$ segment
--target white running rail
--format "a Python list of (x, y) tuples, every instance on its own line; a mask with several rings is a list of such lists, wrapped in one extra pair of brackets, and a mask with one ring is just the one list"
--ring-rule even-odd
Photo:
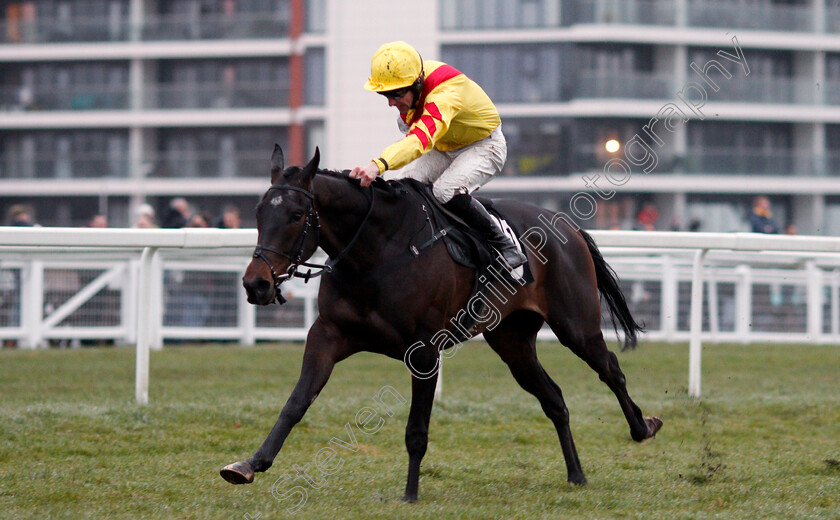
[[(0, 227), (0, 339), (36, 349), (62, 337), (73, 341), (103, 339), (137, 346), (136, 402), (148, 403), (149, 349), (162, 347), (164, 339), (224, 339), (252, 345), (256, 340), (303, 340), (316, 315), (317, 280), (306, 285), (297, 282), (286, 284), (300, 305), (301, 320), (290, 325), (275, 307), (256, 309), (246, 303), (239, 282), (257, 239), (256, 230), (183, 229), (168, 230)], [(772, 235), (666, 232), (595, 231), (591, 233), (621, 278), (634, 314), (646, 320), (648, 332), (641, 339), (689, 342), (689, 395), (701, 396), (701, 341), (837, 343), (840, 339), (840, 238)], [(112, 324), (90, 326), (69, 323), (93, 298), (108, 288), (114, 293)], [(227, 325), (217, 323), (213, 301), (219, 294), (206, 294), (208, 285), (224, 292), (231, 317)], [(66, 294), (53, 303), (50, 295), (59, 274), (87, 270), (85, 276), (71, 276), (72, 283), (58, 282)], [(188, 284), (191, 274), (216, 272), (217, 278), (202, 279), (194, 286)], [(194, 315), (198, 300), (214, 319)], [(183, 299), (197, 290), (205, 291), (199, 300)], [(554, 339), (549, 330), (542, 331), (541, 339)], [(182, 308), (173, 304), (182, 300), (187, 302)], [(183, 294), (171, 289), (182, 286)]]

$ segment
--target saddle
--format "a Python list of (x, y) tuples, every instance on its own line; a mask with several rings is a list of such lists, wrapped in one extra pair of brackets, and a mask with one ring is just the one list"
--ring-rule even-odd
[[(437, 240), (443, 240), (452, 259), (460, 265), (473, 269), (480, 270), (496, 262), (496, 252), (486, 245), (483, 237), (456, 215), (444, 207), (434, 196), (431, 184), (425, 184), (413, 179), (399, 179), (388, 183), (397, 183), (406, 189), (407, 193), (417, 199), (426, 213), (429, 227), (425, 234), (418, 235), (412, 242), (410, 249), (415, 256), (419, 256), (423, 250), (432, 246)], [(515, 229), (494, 206), (491, 199), (476, 197), (492, 216), (498, 219), (521, 249), (518, 239), (520, 231)], [(521, 274), (514, 271), (513, 276), (528, 278), (527, 282), (534, 281), (526, 264)]]

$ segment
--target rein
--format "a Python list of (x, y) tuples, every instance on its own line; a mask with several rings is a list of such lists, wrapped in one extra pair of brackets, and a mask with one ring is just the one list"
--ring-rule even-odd
[[(310, 203), (306, 216), (304, 228), (297, 240), (290, 253), (285, 253), (261, 244), (257, 245), (252, 256), (261, 260), (268, 266), (272, 276), (276, 298), (279, 304), (285, 303), (285, 298), (281, 295), (280, 286), (286, 279), (293, 277), (303, 278), (305, 284), (311, 279), (331, 272), (339, 262), (355, 244), (359, 238), (374, 209), (375, 190), (371, 189), (371, 196), (368, 211), (352, 239), (335, 258), (331, 258), (324, 264), (307, 263), (303, 259), (303, 253), (310, 230), (314, 229), (316, 250), (320, 244), (320, 222), (318, 213), (314, 205), (314, 193), (299, 187), (282, 184), (271, 185), (269, 189), (296, 191), (303, 194), (309, 199)], [(284, 274), (277, 274), (272, 264), (264, 254), (264, 250), (289, 259), (291, 263)], [(313, 273), (311, 268), (305, 273), (297, 272), (300, 267), (316, 268), (321, 270)]]

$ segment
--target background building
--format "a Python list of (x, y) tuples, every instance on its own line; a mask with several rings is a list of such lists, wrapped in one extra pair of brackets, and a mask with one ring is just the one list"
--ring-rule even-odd
[[(252, 207), (267, 185), (267, 164), (273, 142), (283, 145), (290, 163), (302, 163), (319, 145), (325, 167), (346, 168), (365, 163), (398, 136), (393, 108), (362, 88), (373, 52), (383, 42), (404, 38), (426, 57), (446, 60), (478, 81), (498, 104), (510, 146), (505, 178), (492, 182), (492, 188), (558, 210), (568, 209), (571, 195), (586, 190), (595, 196), (599, 209), (584, 225), (591, 228), (640, 227), (636, 216), (646, 206), (654, 229), (748, 230), (748, 215), (754, 195), (768, 194), (778, 223), (794, 222), (801, 233), (840, 234), (840, 74), (840, 2), (833, 0), (420, 0), (411, 3), (364, 0), (73, 0), (24, 1), (0, 1), (0, 211), (22, 202), (31, 205), (43, 225), (84, 225), (91, 213), (106, 212), (112, 225), (131, 226), (133, 213), (146, 201), (162, 212), (171, 197), (183, 196), (212, 215), (231, 202), (240, 207), (246, 225), (252, 225)], [(656, 166), (646, 175), (638, 165), (624, 183), (588, 182), (612, 160), (646, 148), (656, 153)], [(668, 129), (649, 125), (671, 103), (692, 117)], [(736, 43), (743, 53), (744, 65), (720, 56), (719, 50), (737, 57)], [(609, 153), (604, 144), (613, 139), (621, 146)]]

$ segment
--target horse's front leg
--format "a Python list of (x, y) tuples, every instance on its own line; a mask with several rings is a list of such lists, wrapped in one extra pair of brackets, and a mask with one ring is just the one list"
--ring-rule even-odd
[(409, 457), (409, 463), (407, 481), (403, 501), (412, 503), (417, 501), (418, 495), (420, 468), (421, 462), (427, 449), (429, 424), (434, 400), (434, 393), (439, 370), (437, 350), (429, 347), (418, 350), (411, 358), (412, 384), (412, 400), (405, 435), (405, 442)]
[(255, 472), (263, 472), (270, 468), (292, 428), (299, 422), (327, 382), (330, 376), (335, 363), (347, 356), (346, 345), (337, 334), (330, 334), (330, 328), (319, 319), (313, 326), (308, 334), (300, 377), (294, 389), (270, 433), (260, 447), (251, 458), (227, 465), (219, 472), (223, 478), (233, 484), (244, 484), (253, 482)]

